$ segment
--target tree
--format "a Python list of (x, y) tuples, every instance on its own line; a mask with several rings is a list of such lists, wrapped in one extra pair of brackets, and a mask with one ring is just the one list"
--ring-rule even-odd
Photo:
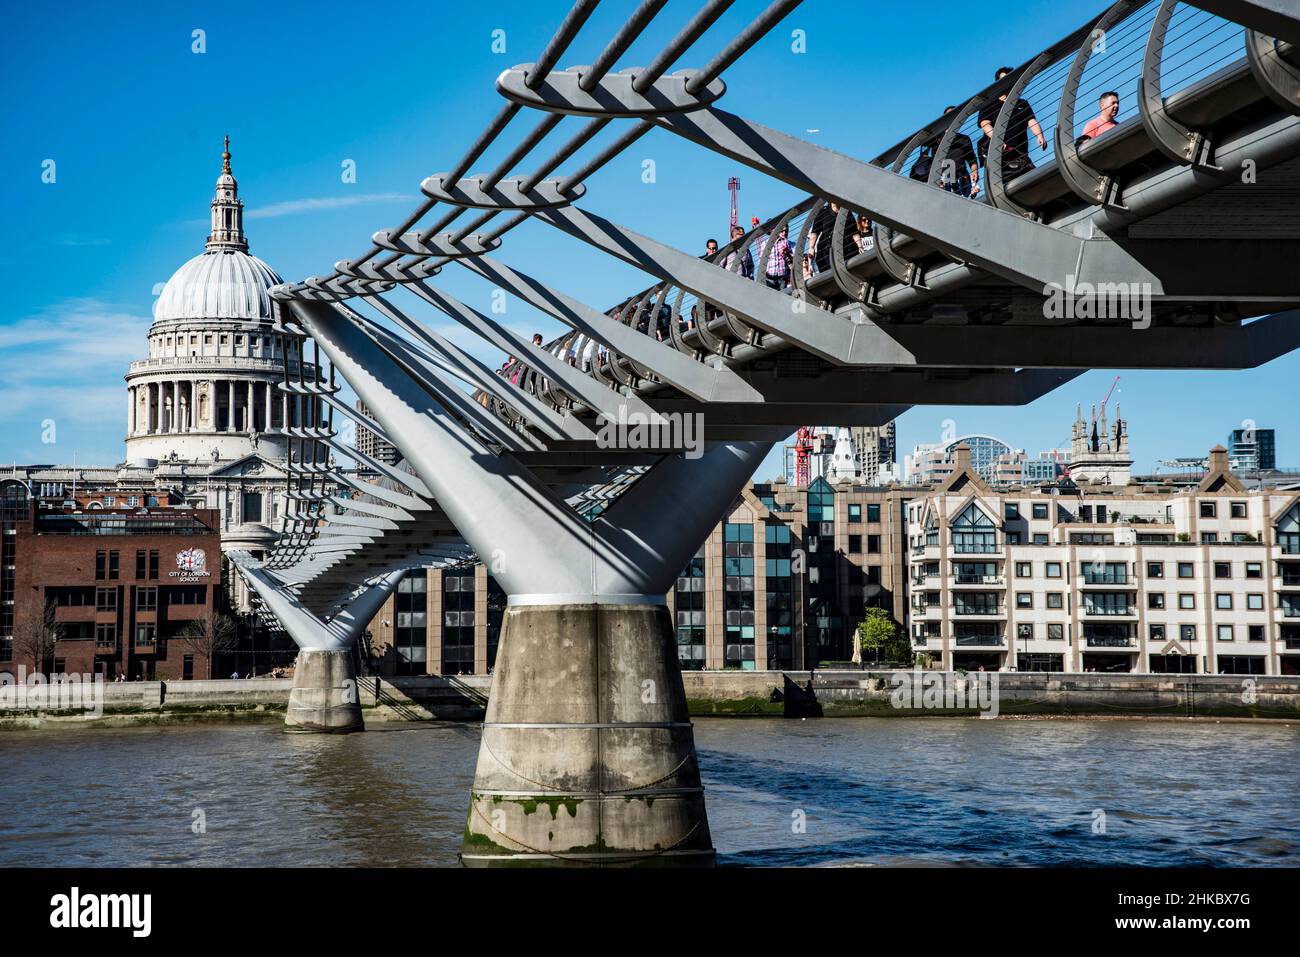
[(13, 637), (13, 646), (20, 656), (30, 658), (35, 672), (44, 672), (54, 655), (56, 643), (62, 636), (63, 626), (57, 621), (55, 604), (51, 601), (46, 601), (39, 593), (30, 596), (24, 601), (15, 622)]
[(214, 606), (210, 605), (202, 616), (193, 620), (181, 632), (178, 637), (182, 645), (200, 660), (208, 662), (208, 675), (211, 677), (216, 655), (234, 650), (237, 645), (237, 629), (234, 619), (222, 613)]
[(863, 650), (873, 652), (876, 661), (880, 660), (882, 651), (887, 660), (906, 660), (909, 656), (909, 648), (899, 625), (886, 609), (878, 607), (866, 608), (865, 617), (857, 628), (860, 644)]

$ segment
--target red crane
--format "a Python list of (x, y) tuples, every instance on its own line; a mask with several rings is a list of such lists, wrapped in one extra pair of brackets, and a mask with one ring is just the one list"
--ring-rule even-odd
[(814, 442), (815, 432), (812, 426), (804, 426), (797, 431), (793, 448), (795, 453), (795, 487), (807, 487), (810, 481), (810, 456), (815, 446)]

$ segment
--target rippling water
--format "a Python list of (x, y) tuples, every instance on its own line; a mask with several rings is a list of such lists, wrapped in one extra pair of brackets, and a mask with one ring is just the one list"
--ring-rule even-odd
[[(866, 718), (798, 722), (775, 719), (698, 719), (695, 723), (714, 842), (723, 865), (1299, 865), (1300, 843), (1293, 803), (1300, 788), (1300, 726), (1275, 724)], [(454, 865), (478, 746), (478, 725), (391, 726), (346, 737), (288, 735), (275, 725), (0, 733), (0, 801), (6, 810), (0, 825), (0, 865), (209, 865)], [(1098, 810), (1105, 812), (1105, 834), (1092, 833)]]

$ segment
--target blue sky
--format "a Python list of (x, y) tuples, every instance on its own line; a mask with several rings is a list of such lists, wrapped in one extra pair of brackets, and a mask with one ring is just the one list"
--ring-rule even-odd
[[(59, 10), (24, 4), (10, 12), (0, 46), (1, 115), (0, 194), (12, 244), (0, 267), (6, 297), (0, 316), (0, 462), (116, 463), (122, 459), (126, 404), (122, 377), (129, 360), (144, 357), (154, 292), (182, 262), (201, 251), (223, 134), (229, 132), (252, 251), (290, 280), (328, 271), (336, 260), (360, 254), (374, 230), (396, 225), (417, 202), (420, 179), (451, 167), (502, 101), (492, 85), (501, 69), (534, 59), (568, 8), (568, 2), (441, 4), (388, 2), (365, 18), (352, 3), (257, 4), (229, 1), (157, 5), (70, 3)], [(809, 0), (729, 72), (725, 108), (838, 150), (868, 158), (988, 83), (995, 66), (1022, 62), (1102, 8), (1095, 0), (1021, 0), (1009, 16), (907, 0)], [(656, 130), (592, 179), (582, 205), (689, 251), (726, 232), (728, 176), (740, 176), (742, 220), (779, 211), (799, 198), (794, 190)], [(1291, 422), (1300, 358), (1293, 354), (1252, 373), (1124, 373), (1119, 392), (1140, 469), (1171, 456), (1201, 454), (1246, 420), (1277, 429), (1280, 464), (1300, 464), (1300, 452)], [(948, 419), (962, 432), (987, 432), (1034, 453), (1067, 439), (1075, 404), (1100, 402), (1115, 374), (1098, 369), (1026, 408), (923, 407), (899, 420), (900, 453), (939, 437)], [(503, 258), (595, 306), (650, 284), (647, 278), (535, 223), (509, 235)], [(634, 6), (633, 0), (605, 0), (560, 65), (587, 64)], [(694, 2), (672, 0), (619, 66), (643, 64), (694, 11)], [(700, 65), (764, 7), (759, 0), (740, 0), (680, 65)], [(470, 304), (487, 308), (490, 287), (453, 266), (437, 283)], [(507, 319), (520, 329), (556, 333), (556, 326), (513, 303)], [(534, 155), (545, 156), (577, 126), (568, 120)], [(655, 160), (657, 183), (641, 182), (642, 160)], [(806, 31), (807, 53), (791, 51), (793, 29)], [(492, 53), (492, 30), (505, 30), (506, 54)], [(55, 160), (56, 183), (41, 183), (42, 163)], [(342, 183), (343, 161), (355, 161), (356, 183)], [(192, 52), (195, 29), (205, 30), (206, 53)], [(54, 419), (56, 443), (41, 442), (46, 419)], [(776, 454), (759, 471), (766, 478), (780, 469)], [(485, 171), (504, 150), (498, 146), (477, 165)], [(517, 119), (506, 147), (532, 124)]]

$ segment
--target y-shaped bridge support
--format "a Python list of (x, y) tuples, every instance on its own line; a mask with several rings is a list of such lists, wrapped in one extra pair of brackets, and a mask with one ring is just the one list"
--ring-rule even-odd
[(404, 574), (403, 570), (391, 571), (362, 586), (351, 599), (323, 619), (312, 613), (246, 553), (234, 552), (229, 557), (299, 647), (285, 723), (287, 730), (301, 732), (347, 733), (364, 729), (357, 679), (352, 650), (356, 638), (372, 619)]
[(580, 864), (712, 864), (713, 850), (665, 592), (768, 451), (771, 441), (718, 445), (694, 459), (666, 456), (594, 521), (586, 521), (511, 454), (499, 454), (450, 416), (400, 359), (401, 345), (368, 335), (352, 318), (328, 304), (294, 301), (292, 311), (432, 491), (449, 518), (496, 576), (509, 596), (467, 821), (462, 859), (467, 865)]

